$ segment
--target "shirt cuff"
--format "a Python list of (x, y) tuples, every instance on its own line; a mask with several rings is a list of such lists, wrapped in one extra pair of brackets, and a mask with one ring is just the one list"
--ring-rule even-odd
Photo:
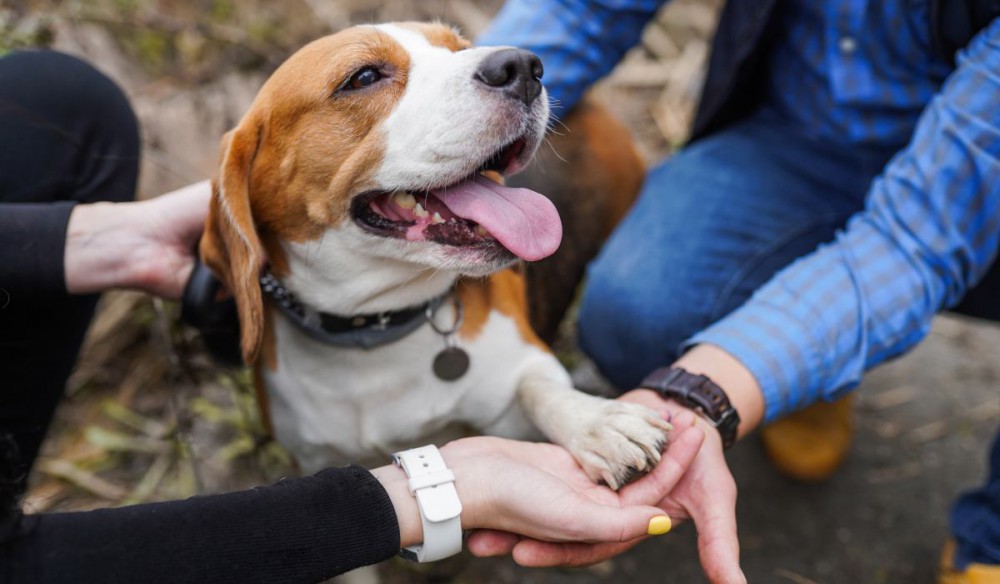
[(790, 317), (787, 313), (765, 303), (752, 302), (683, 342), (682, 349), (686, 350), (698, 344), (709, 344), (717, 346), (737, 359), (748, 369), (760, 386), (765, 403), (765, 424), (806, 406), (820, 398), (816, 389), (825, 369), (819, 352), (814, 345), (807, 324)]
[(7, 300), (14, 301), (20, 295), (66, 295), (64, 260), (68, 224), (75, 202), (57, 202), (41, 204), (25, 204), (11, 203), (0, 205), (0, 287), (11, 297)]

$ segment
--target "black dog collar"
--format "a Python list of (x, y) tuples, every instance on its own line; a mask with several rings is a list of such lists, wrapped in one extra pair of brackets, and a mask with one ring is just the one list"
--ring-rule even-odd
[(269, 271), (260, 276), (261, 290), (274, 300), (279, 309), (297, 327), (315, 340), (329, 345), (370, 349), (391, 343), (401, 339), (414, 331), (428, 320), (427, 314), (434, 314), (451, 292), (446, 293), (418, 306), (396, 311), (389, 311), (372, 314), (342, 316), (316, 311), (305, 306)]

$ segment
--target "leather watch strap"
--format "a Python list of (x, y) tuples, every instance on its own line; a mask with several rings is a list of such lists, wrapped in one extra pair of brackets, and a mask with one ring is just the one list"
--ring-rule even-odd
[(457, 554), (462, 550), (461, 505), (454, 483), (455, 476), (448, 468), (436, 446), (429, 445), (400, 452), (393, 454), (394, 461), (407, 473), (409, 490), (416, 498), (421, 516), (424, 540), (422, 544), (402, 549), (400, 555), (409, 560), (421, 562), (435, 561)]
[(735, 442), (740, 419), (739, 415), (720, 386), (704, 375), (694, 375), (679, 367), (664, 367), (651, 372), (639, 385), (640, 387), (655, 390), (665, 397), (673, 400), (697, 411), (719, 431), (725, 448), (732, 446)]

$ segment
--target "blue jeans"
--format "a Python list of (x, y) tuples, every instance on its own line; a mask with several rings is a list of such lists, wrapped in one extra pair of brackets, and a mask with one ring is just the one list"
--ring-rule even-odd
[(589, 269), (579, 320), (580, 345), (607, 377), (620, 388), (632, 388), (647, 372), (674, 360), (683, 341), (739, 306), (777, 271), (831, 238), (862, 205), (868, 186), (896, 148), (868, 149), (821, 142), (798, 135), (795, 127), (764, 110), (744, 122), (696, 142), (650, 171), (640, 197)]
[[(650, 370), (673, 362), (683, 341), (739, 306), (779, 270), (829, 240), (863, 204), (870, 183), (901, 144), (868, 148), (812, 140), (774, 113), (764, 109), (743, 122), (692, 144), (650, 171), (639, 199), (589, 268), (578, 324), (581, 346), (607, 378), (621, 389), (633, 388)], [(954, 510), (953, 529), (959, 542), (959, 558), (1000, 564), (1000, 446), (993, 447), (993, 471), (987, 488), (962, 498)], [(987, 301), (996, 311), (995, 293)]]
[(981, 488), (969, 492), (960, 497), (952, 509), (951, 522), (951, 531), (956, 540), (955, 566), (962, 569), (970, 562), (989, 564), (1000, 564), (1000, 431), (998, 431), (990, 455), (987, 483)]

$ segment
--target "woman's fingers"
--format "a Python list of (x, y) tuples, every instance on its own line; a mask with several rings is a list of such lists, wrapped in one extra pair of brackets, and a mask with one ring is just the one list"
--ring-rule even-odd
[(599, 543), (603, 542), (616, 543), (626, 542), (649, 535), (662, 535), (668, 532), (672, 526), (671, 520), (661, 509), (651, 506), (629, 506), (619, 507), (587, 502), (581, 497), (577, 510), (576, 518), (565, 530), (554, 537), (554, 541), (569, 541)]
[(596, 544), (574, 543), (554, 543), (528, 539), (524, 539), (517, 543), (512, 552), (513, 559), (521, 566), (530, 567), (575, 567), (592, 565), (613, 557), (631, 548), (643, 540), (637, 539), (623, 543), (604, 543)]
[(474, 555), (478, 557), (492, 557), (510, 554), (521, 537), (513, 533), (498, 530), (488, 529), (474, 530), (468, 537), (466, 542), (468, 550)]
[(649, 474), (626, 486), (620, 491), (621, 501), (627, 504), (656, 504), (670, 493), (684, 476), (700, 450), (705, 438), (704, 431), (688, 423), (681, 432), (675, 431), (671, 437), (671, 441), (658, 464)]

